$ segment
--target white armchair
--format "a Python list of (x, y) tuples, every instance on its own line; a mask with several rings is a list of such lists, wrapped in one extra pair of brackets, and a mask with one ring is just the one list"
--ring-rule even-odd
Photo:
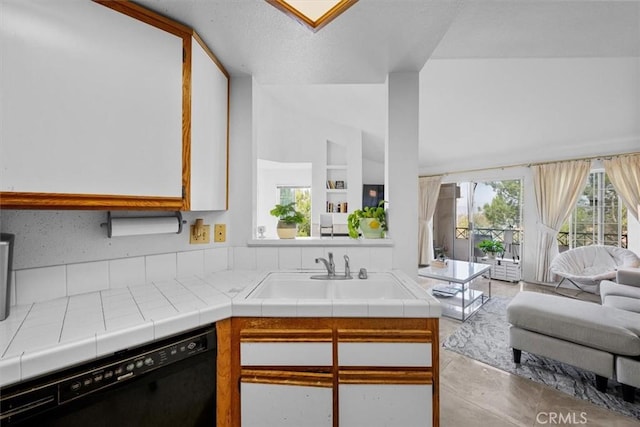
[(603, 280), (614, 280), (618, 269), (640, 267), (640, 259), (633, 251), (613, 246), (601, 245), (593, 245), (571, 249), (561, 253), (553, 260), (550, 266), (550, 271), (563, 279), (557, 284), (556, 290), (566, 279), (580, 290), (597, 293), (599, 284)]

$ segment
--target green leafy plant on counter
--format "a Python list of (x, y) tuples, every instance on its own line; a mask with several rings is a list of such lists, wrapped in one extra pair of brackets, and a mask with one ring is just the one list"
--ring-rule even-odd
[[(361, 229), (364, 237), (371, 238), (379, 238), (384, 237), (384, 233), (388, 230), (387, 224), (386, 213), (384, 206), (386, 202), (383, 200), (379, 202), (378, 207), (366, 207), (354, 211), (347, 216), (347, 221), (349, 236), (355, 239), (359, 238)], [(368, 226), (366, 230), (363, 230), (363, 226), (366, 221)]]

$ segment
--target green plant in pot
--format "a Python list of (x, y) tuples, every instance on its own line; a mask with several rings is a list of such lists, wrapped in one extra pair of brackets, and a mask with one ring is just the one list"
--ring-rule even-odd
[(478, 244), (478, 248), (484, 253), (493, 258), (497, 254), (504, 254), (505, 249), (501, 241), (495, 240), (485, 239)]
[(294, 239), (297, 233), (297, 224), (301, 223), (305, 220), (303, 214), (295, 210), (295, 201), (286, 205), (276, 204), (274, 208), (270, 212), (271, 215), (279, 218), (277, 229), (278, 237), (282, 239)]
[(356, 210), (349, 214), (347, 220), (349, 235), (352, 238), (357, 239), (362, 231), (363, 238), (383, 238), (388, 229), (387, 227), (386, 214), (384, 206), (385, 201), (380, 201), (377, 207), (365, 207), (362, 209)]

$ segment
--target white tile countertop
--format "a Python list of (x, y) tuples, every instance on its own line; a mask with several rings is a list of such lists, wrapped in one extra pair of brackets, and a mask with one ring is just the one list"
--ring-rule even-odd
[(0, 386), (11, 384), (142, 344), (235, 316), (291, 317), (440, 317), (441, 311), (439, 303), (404, 274), (397, 272), (404, 285), (412, 288), (420, 298), (411, 300), (283, 300), (246, 299), (250, 293), (268, 272), (227, 270), (203, 276), (153, 282), (148, 284), (99, 291), (30, 304), (13, 306), (7, 319), (0, 322)]

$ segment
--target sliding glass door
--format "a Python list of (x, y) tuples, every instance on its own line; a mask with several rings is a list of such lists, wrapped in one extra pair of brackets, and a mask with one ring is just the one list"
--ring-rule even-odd
[(459, 195), (456, 199), (455, 206), (455, 228), (453, 232), (453, 244), (449, 256), (455, 259), (477, 261), (485, 255), (477, 246), (484, 240), (493, 240), (501, 242), (504, 248), (504, 252), (499, 254), (505, 258), (519, 260), (521, 256), (520, 246), (523, 238), (522, 221), (522, 180), (518, 179), (480, 182), (461, 182), (456, 184), (459, 189)]

